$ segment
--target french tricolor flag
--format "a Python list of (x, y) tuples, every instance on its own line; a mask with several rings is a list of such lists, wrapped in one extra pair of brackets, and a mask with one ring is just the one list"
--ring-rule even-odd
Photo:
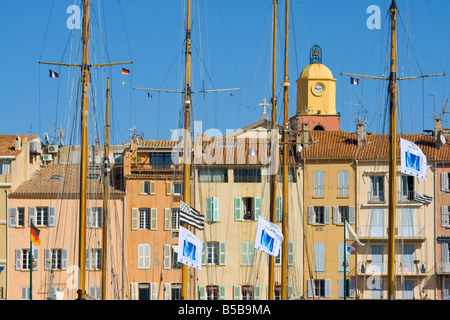
[(55, 72), (49, 69), (49, 77), (52, 78), (57, 78), (59, 77), (58, 73)]
[(350, 83), (353, 85), (358, 85), (359, 83), (359, 79), (357, 78), (350, 77)]

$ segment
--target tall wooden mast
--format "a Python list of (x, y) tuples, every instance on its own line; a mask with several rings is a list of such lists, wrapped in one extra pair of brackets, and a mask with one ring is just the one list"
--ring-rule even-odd
[(282, 253), (281, 261), (282, 265), (281, 280), (282, 285), (281, 300), (287, 300), (287, 258), (288, 250), (287, 246), (288, 240), (287, 230), (288, 214), (288, 173), (289, 141), (288, 122), (289, 118), (288, 107), (288, 89), (290, 85), (288, 75), (288, 46), (289, 14), (289, 0), (285, 0), (285, 58), (284, 79), (282, 85), (284, 89), (284, 113), (283, 158), (283, 192), (282, 215), (282, 232), (284, 239), (282, 243), (281, 253)]
[[(190, 205), (190, 142), (190, 128), (191, 106), (191, 88), (190, 84), (191, 80), (191, 21), (190, 23), (191, 15), (191, 1), (187, 0), (187, 14), (186, 27), (185, 50), (185, 77), (184, 100), (184, 145), (183, 154), (184, 158), (183, 187), (183, 201), (188, 205)], [(182, 264), (182, 287), (181, 300), (188, 300), (188, 270), (186, 264)], [(185, 223), (183, 227), (188, 227)]]
[(108, 202), (109, 204), (109, 187), (110, 181), (109, 169), (110, 171), (109, 162), (109, 155), (110, 147), (109, 143), (110, 117), (110, 90), (109, 86), (110, 82), (108, 77), (107, 82), (106, 98), (105, 135), (105, 145), (104, 168), (103, 166), (104, 172), (103, 178), (104, 183), (103, 202), (103, 235), (102, 248), (102, 300), (107, 300), (106, 296), (107, 278), (106, 276), (107, 272), (106, 268), (107, 262), (107, 225), (109, 213)]
[[(274, 0), (273, 17), (273, 58), (272, 65), (273, 69), (272, 92), (272, 123), (271, 142), (275, 144), (276, 139), (278, 139), (277, 130), (276, 114), (277, 110), (276, 82), (276, 50), (277, 42), (276, 44), (277, 24), (277, 8), (278, 0)], [(271, 164), (275, 166), (275, 171), (271, 177), (271, 193), (270, 205), (271, 203), (270, 212), (270, 221), (275, 224), (276, 220), (276, 208), (277, 190), (278, 168), (278, 154), (274, 154), (276, 155), (271, 155), (272, 161), (276, 162)], [(269, 300), (274, 300), (274, 257), (269, 254)]]
[(396, 48), (396, 19), (397, 7), (394, 0), (393, 0), (390, 7), (391, 19), (391, 49), (390, 51), (391, 57), (389, 81), (389, 97), (390, 119), (390, 128), (389, 167), (389, 197), (388, 222), (388, 289), (388, 299), (393, 300), (394, 296), (395, 274), (394, 275), (395, 231), (395, 221), (396, 199), (396, 175), (397, 153), (397, 121), (396, 117), (397, 101)]
[(89, 66), (89, 0), (85, 0), (83, 6), (84, 11), (83, 20), (83, 33), (82, 37), (83, 45), (83, 61), (81, 66), (82, 80), (81, 113), (81, 153), (80, 176), (80, 206), (79, 229), (79, 258), (80, 276), (79, 280), (80, 286), (78, 297), (80, 299), (85, 299), (85, 293), (86, 247), (86, 209), (87, 187), (88, 155), (87, 149), (88, 147), (88, 112), (89, 90), (90, 75)]

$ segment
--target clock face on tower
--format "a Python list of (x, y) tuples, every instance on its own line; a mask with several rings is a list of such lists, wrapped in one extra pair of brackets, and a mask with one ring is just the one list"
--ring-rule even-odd
[(318, 95), (322, 94), (324, 88), (322, 84), (315, 84), (313, 88), (314, 93)]

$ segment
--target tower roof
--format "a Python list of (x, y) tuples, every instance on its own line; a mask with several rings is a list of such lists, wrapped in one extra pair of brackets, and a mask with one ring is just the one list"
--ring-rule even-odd
[(330, 69), (324, 65), (320, 63), (315, 63), (308, 65), (302, 72), (299, 79), (333, 79), (333, 75)]

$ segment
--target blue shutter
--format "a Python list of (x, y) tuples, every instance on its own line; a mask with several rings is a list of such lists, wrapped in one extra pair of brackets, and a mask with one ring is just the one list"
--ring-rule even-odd
[(329, 224), (330, 222), (330, 208), (329, 206), (325, 206), (324, 209), (324, 222), (325, 224)]
[(35, 207), (29, 207), (28, 211), (29, 215), (29, 226), (31, 226), (31, 222), (33, 219), (34, 224), (36, 224), (35, 215)]
[(325, 270), (325, 260), (324, 243), (314, 243), (314, 271), (319, 272), (324, 272)]
[(10, 207), (9, 210), (9, 226), (12, 227), (16, 227), (17, 225), (17, 208), (13, 207)]
[(44, 249), (44, 270), (50, 270), (50, 257), (51, 253), (50, 249)]
[[(343, 267), (344, 259), (344, 254), (345, 250), (344, 243), (339, 243), (338, 246), (338, 268), (339, 272), (343, 272), (344, 270), (344, 265)], [(348, 273), (348, 269), (347, 267), (347, 271)]]
[(48, 226), (55, 226), (55, 207), (49, 207), (49, 215)]
[(20, 249), (16, 249), (15, 252), (15, 270), (21, 270), (22, 268), (22, 250)]
[(308, 224), (313, 224), (314, 222), (314, 207), (312, 206), (308, 206), (307, 210), (308, 212)]
[(339, 210), (338, 206), (333, 206), (332, 209), (333, 220), (333, 224), (338, 224), (340, 220), (339, 217)]
[(61, 266), (62, 270), (67, 270), (67, 258), (68, 250), (66, 249), (62, 249), (62, 264)]
[(351, 224), (354, 224), (355, 222), (355, 206), (349, 206), (349, 221), (347, 221)]

